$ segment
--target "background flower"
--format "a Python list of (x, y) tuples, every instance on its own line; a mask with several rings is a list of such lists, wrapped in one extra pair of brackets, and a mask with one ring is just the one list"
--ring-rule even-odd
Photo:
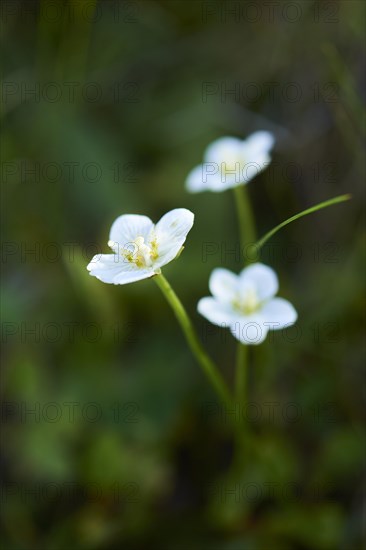
[(270, 132), (264, 131), (257, 131), (249, 136), (246, 140), (242, 140), (232, 137), (224, 137), (217, 140), (207, 147), (204, 156), (204, 162), (192, 170), (188, 176), (186, 182), (186, 186), (187, 190), (194, 193), (207, 190), (218, 192), (231, 188), (249, 181), (266, 168), (270, 162), (271, 158), (269, 153), (274, 143), (274, 137)]
[(210, 276), (209, 285), (213, 297), (206, 297), (201, 299), (198, 304), (198, 311), (211, 322), (222, 327), (228, 327), (236, 338), (245, 344), (258, 344), (264, 341), (269, 330), (277, 330), (294, 324), (297, 318), (297, 314), (293, 306), (286, 299), (274, 297), (278, 290), (278, 281), (276, 273), (271, 268), (260, 263), (256, 263), (244, 268), (238, 276), (230, 271), (222, 268), (215, 269)]

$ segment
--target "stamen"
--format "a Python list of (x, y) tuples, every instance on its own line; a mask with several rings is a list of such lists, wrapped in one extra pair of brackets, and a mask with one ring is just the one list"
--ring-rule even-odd
[(144, 237), (138, 236), (135, 240), (128, 244), (132, 245), (133, 250), (124, 249), (122, 253), (127, 260), (131, 263), (135, 263), (139, 267), (151, 267), (153, 263), (153, 260), (156, 260), (158, 256), (157, 249), (157, 245), (156, 241), (152, 241), (149, 245), (145, 244)]
[(244, 295), (238, 295), (236, 299), (231, 303), (236, 310), (245, 315), (249, 315), (255, 312), (260, 306), (260, 301), (258, 298), (255, 288), (247, 288)]

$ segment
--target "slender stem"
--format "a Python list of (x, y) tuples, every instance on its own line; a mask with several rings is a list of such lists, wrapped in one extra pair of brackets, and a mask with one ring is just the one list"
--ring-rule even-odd
[[(234, 188), (234, 192), (235, 196), (241, 234), (241, 247), (243, 248), (245, 244), (254, 244), (256, 237), (255, 221), (250, 202), (247, 189), (245, 185), (241, 185)], [(237, 347), (236, 360), (236, 371), (235, 394), (238, 404), (242, 401), (246, 401), (247, 354), (247, 346), (239, 342)], [(246, 258), (247, 262), (254, 261), (249, 258)]]
[(350, 200), (353, 196), (349, 194), (345, 194), (323, 202), (318, 204), (299, 213), (289, 218), (283, 222), (278, 225), (270, 231), (263, 236), (255, 245), (257, 252), (265, 243), (269, 239), (282, 228), (294, 221), (300, 218), (324, 208), (342, 202)]
[[(240, 230), (241, 248), (246, 244), (254, 244), (256, 240), (256, 231), (254, 219), (246, 185), (239, 185), (233, 189), (235, 197)], [(250, 259), (246, 258), (250, 263)]]
[(247, 400), (247, 387), (248, 353), (248, 347), (240, 342), (239, 342), (237, 347), (236, 366), (236, 382), (235, 386), (236, 392), (236, 402), (240, 404), (245, 404)]
[[(256, 230), (254, 217), (247, 189), (245, 185), (241, 185), (234, 188), (234, 192), (238, 216), (240, 231), (240, 241), (242, 250), (244, 251), (244, 245), (254, 245), (256, 240)], [(240, 342), (237, 347), (236, 358), (236, 363), (235, 396), (236, 402), (239, 407), (247, 402), (247, 369), (248, 347)], [(236, 444), (233, 465), (233, 473), (241, 472), (244, 465), (243, 459), (247, 460), (248, 450), (248, 438), (249, 434), (246, 425), (243, 432), (240, 428), (236, 430)], [(252, 263), (256, 258), (248, 255), (249, 250), (246, 249), (245, 263)]]
[[(236, 364), (235, 397), (235, 402), (237, 408), (238, 406), (240, 412), (247, 402), (248, 360), (248, 346), (239, 342), (237, 347)], [(250, 450), (249, 440), (250, 434), (246, 423), (241, 422), (235, 434), (235, 448), (232, 466), (232, 475), (236, 477), (241, 474), (248, 460), (248, 454)], [(239, 417), (243, 419), (241, 412)]]
[(165, 296), (168, 302), (171, 306), (181, 327), (192, 352), (219, 396), (227, 406), (232, 407), (232, 398), (225, 382), (214, 363), (207, 354), (200, 341), (197, 335), (189, 317), (184, 307), (165, 277), (161, 273), (153, 278)]

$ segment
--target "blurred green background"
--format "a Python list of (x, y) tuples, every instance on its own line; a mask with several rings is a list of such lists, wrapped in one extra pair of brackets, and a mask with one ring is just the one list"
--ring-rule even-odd
[[(2, 370), (2, 512), (3, 547), (8, 550), (130, 548), (234, 550), (360, 549), (362, 544), (362, 489), (365, 485), (363, 421), (363, 230), (361, 206), (364, 180), (364, 37), (365, 5), (359, 1), (234, 2), (176, 1), (13, 1), (2, 2), (3, 58), (2, 87), (2, 221), (3, 225)], [(296, 326), (251, 349), (249, 371), (250, 408), (243, 406), (234, 413), (238, 427), (251, 430), (258, 451), (232, 473), (233, 438), (229, 411), (223, 411), (190, 353), (169, 308), (151, 279), (127, 286), (105, 285), (87, 274), (86, 265), (97, 250), (106, 252), (110, 225), (120, 213), (143, 213), (155, 220), (176, 206), (190, 208), (197, 216), (183, 255), (164, 271), (192, 316), (195, 326), (228, 382), (232, 384), (235, 341), (229, 334), (211, 326), (195, 312), (198, 299), (208, 293), (208, 275), (217, 265), (240, 271), (244, 259), (237, 257), (238, 233), (232, 193), (188, 195), (183, 188), (187, 172), (201, 161), (204, 149), (212, 140), (227, 134), (243, 138), (256, 129), (270, 130), (277, 136), (272, 166), (248, 184), (260, 234), (299, 210), (342, 193), (352, 193), (355, 199), (305, 218), (286, 228), (265, 247), (260, 259), (279, 272), (281, 294), (294, 304), (300, 316)]]

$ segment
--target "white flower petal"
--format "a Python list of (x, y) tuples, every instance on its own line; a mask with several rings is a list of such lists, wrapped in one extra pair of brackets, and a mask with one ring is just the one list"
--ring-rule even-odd
[(122, 257), (114, 254), (100, 254), (93, 257), (87, 268), (91, 275), (106, 283), (115, 284), (125, 284), (141, 280), (150, 277), (154, 275), (154, 270), (151, 268), (139, 268), (134, 264), (124, 261)]
[(204, 155), (204, 159), (206, 163), (216, 163), (220, 169), (221, 162), (227, 165), (235, 164), (240, 157), (240, 151), (243, 143), (240, 139), (233, 137), (224, 137), (216, 140), (211, 144), (207, 147)]
[(226, 176), (221, 173), (218, 163), (206, 162), (194, 168), (189, 174), (186, 181), (186, 188), (189, 192), (194, 193), (205, 191), (221, 192), (232, 186), (233, 186), (231, 180), (235, 180), (235, 176), (228, 175)]
[(246, 317), (242, 317), (232, 324), (230, 328), (231, 332), (235, 338), (244, 344), (249, 345), (258, 345), (264, 341), (268, 333), (269, 327), (263, 324), (263, 320), (261, 314), (255, 314)]
[(192, 170), (188, 175), (186, 181), (186, 188), (190, 193), (195, 193), (203, 191), (207, 189), (207, 181), (204, 181), (204, 172), (203, 174), (204, 167), (203, 165), (199, 165)]
[(241, 159), (241, 150), (244, 142), (234, 137), (225, 137), (217, 140), (207, 147), (204, 157), (204, 181), (207, 181), (207, 185), (211, 191), (220, 192), (236, 186), (244, 182)]
[(297, 319), (297, 313), (295, 309), (290, 302), (282, 298), (274, 298), (265, 304), (264, 304), (261, 310), (261, 314), (265, 323), (269, 323), (269, 330), (278, 330), (291, 325), (295, 323)]
[(156, 240), (157, 244), (158, 259), (154, 263), (154, 267), (160, 267), (168, 263), (175, 258), (183, 245), (186, 239), (188, 233), (192, 227), (194, 222), (194, 214), (188, 210), (183, 208), (179, 208), (171, 211), (164, 215), (156, 225), (153, 231), (153, 236)]
[(258, 299), (261, 301), (267, 300), (275, 295), (278, 290), (278, 279), (276, 274), (273, 269), (261, 263), (256, 263), (244, 268), (239, 276), (240, 280), (240, 286), (241, 287), (243, 294), (248, 287), (252, 288), (254, 287), (256, 291)]
[(126, 284), (139, 281), (153, 276), (156, 274), (153, 268), (150, 267), (146, 268), (138, 268), (136, 269), (131, 266), (134, 264), (129, 264), (127, 269), (121, 270), (114, 280), (114, 284)]
[(258, 152), (260, 153), (255, 153), (250, 156), (251, 160), (246, 162), (242, 166), (240, 172), (242, 176), (243, 183), (247, 183), (254, 178), (260, 173), (267, 168), (271, 161), (271, 158), (268, 153)]
[(212, 192), (222, 192), (228, 189), (235, 187), (241, 183), (240, 179), (237, 175), (233, 174), (229, 174), (217, 173), (218, 174), (207, 175), (207, 189)]
[[(143, 237), (146, 242), (154, 226), (153, 222), (146, 216), (141, 215), (127, 214), (118, 217), (112, 225), (109, 238), (109, 244), (114, 250), (119, 249), (119, 250), (129, 243), (131, 243), (139, 236)], [(117, 243), (117, 246), (116, 246), (112, 243)]]
[(209, 287), (212, 294), (214, 296), (220, 301), (229, 303), (233, 301), (236, 297), (239, 291), (239, 279), (237, 275), (230, 271), (226, 269), (222, 268), (217, 268), (212, 271), (209, 281)]
[(201, 299), (198, 303), (197, 308), (198, 312), (212, 323), (219, 326), (222, 326), (223, 328), (231, 326), (232, 323), (235, 322), (238, 317), (229, 305), (221, 302), (211, 297), (206, 297)]
[(275, 139), (273, 134), (267, 131), (258, 131), (251, 134), (245, 141), (245, 151), (249, 154), (253, 154), (255, 155), (262, 152), (267, 153), (271, 150), (275, 142)]

